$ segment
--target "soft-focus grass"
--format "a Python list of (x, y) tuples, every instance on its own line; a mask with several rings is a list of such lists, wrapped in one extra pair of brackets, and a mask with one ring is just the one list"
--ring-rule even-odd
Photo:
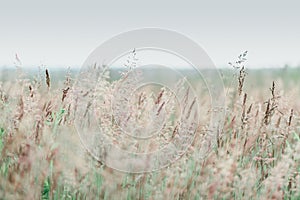
[[(221, 199), (300, 199), (300, 178), (299, 174), (300, 166), (300, 121), (299, 117), (300, 105), (298, 100), (300, 96), (300, 68), (283, 68), (285, 69), (248, 70), (242, 93), (238, 95), (238, 72), (235, 76), (233, 70), (221, 70), (227, 94), (226, 101), (227, 112), (223, 131), (219, 134), (217, 142), (210, 154), (204, 159), (199, 159), (199, 147), (201, 143), (201, 135), (205, 134), (205, 124), (199, 127), (194, 143), (185, 155), (179, 160), (167, 168), (151, 173), (138, 174), (124, 173), (106, 167), (89, 156), (82, 147), (73, 125), (72, 110), (72, 98), (69, 93), (62, 102), (63, 89), (71, 86), (75, 72), (64, 73), (50, 70), (51, 88), (47, 87), (44, 75), (33, 71), (25, 75), (14, 70), (7, 71), (1, 75), (0, 124), (0, 199)], [(269, 91), (275, 81), (274, 97)], [(29, 85), (33, 88), (33, 97), (30, 97), (31, 91)]]

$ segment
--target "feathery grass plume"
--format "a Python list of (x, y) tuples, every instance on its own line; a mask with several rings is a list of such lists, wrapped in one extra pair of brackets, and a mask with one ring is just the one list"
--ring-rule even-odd
[(271, 97), (266, 103), (267, 105), (264, 118), (264, 124), (266, 125), (270, 124), (272, 116), (273, 116), (278, 107), (278, 105), (277, 101), (280, 97), (275, 94), (275, 83), (273, 80), (272, 85), (272, 87), (270, 89), (271, 93)]
[(134, 48), (130, 53), (127, 58), (126, 63), (123, 65), (128, 69), (126, 70), (130, 71), (135, 68), (136, 68), (138, 63), (137, 63), (138, 61), (136, 49)]
[[(239, 55), (237, 60), (234, 62), (229, 62), (228, 64), (233, 67), (235, 71), (238, 71), (238, 92), (239, 96), (241, 95), (243, 90), (245, 78), (247, 73), (246, 73), (244, 64), (247, 60), (247, 57), (248, 51), (245, 51), (245, 52)], [(232, 83), (231, 84), (232, 86)]]

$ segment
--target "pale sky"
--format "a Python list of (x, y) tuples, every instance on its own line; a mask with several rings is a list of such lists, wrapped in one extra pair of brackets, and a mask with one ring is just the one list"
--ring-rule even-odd
[(80, 66), (94, 49), (106, 40), (117, 34), (134, 29), (148, 27), (164, 28), (176, 31), (189, 37), (203, 47), (217, 66), (224, 66), (245, 50), (249, 50), (248, 61), (248, 67), (265, 67), (282, 66), (286, 64), (296, 66), (300, 65), (300, 0), (284, 0), (253, 0), (249, 1), (233, 0), (219, 1), (213, 0), (199, 1), (153, 0), (149, 1), (139, 0), (106, 1), (98, 0), (93, 1), (59, 0), (46, 1), (38, 0), (10, 1), (0, 0), (0, 66), (10, 66), (14, 64), (16, 52), (24, 66), (37, 66), (43, 64), (49, 66)]

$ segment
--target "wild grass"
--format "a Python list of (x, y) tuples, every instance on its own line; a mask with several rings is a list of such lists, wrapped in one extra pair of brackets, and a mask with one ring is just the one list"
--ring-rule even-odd
[[(274, 74), (270, 69), (268, 76), (263, 77), (264, 71), (260, 74), (262, 81), (252, 75), (259, 72), (245, 70), (243, 56), (239, 58), (242, 62), (233, 64), (235, 68), (231, 74), (223, 76), (227, 92), (226, 101), (226, 113), (224, 127), (218, 136), (216, 145), (204, 159), (200, 159), (203, 152), (199, 152), (203, 138), (207, 133), (208, 121), (205, 110), (200, 114), (203, 121), (199, 126), (193, 143), (185, 154), (178, 160), (168, 167), (151, 173), (126, 173), (111, 169), (94, 159), (82, 146), (74, 127), (75, 112), (76, 108), (72, 91), (74, 80), (71, 71), (67, 71), (64, 80), (54, 79), (55, 75), (48, 69), (40, 69), (39, 73), (26, 75), (22, 69), (18, 68), (15, 79), (3, 80), (0, 84), (0, 149), (1, 153), (0, 162), (0, 199), (300, 199), (300, 178), (299, 174), (300, 166), (300, 120), (299, 116), (300, 106), (298, 99), (300, 95), (299, 87), (289, 82), (289, 68), (282, 74)], [(109, 81), (102, 85), (108, 88)], [(157, 101), (164, 99), (158, 95)], [(294, 83), (299, 79), (292, 77)], [(202, 106), (207, 106), (205, 100)], [(260, 80), (262, 84), (256, 85)]]

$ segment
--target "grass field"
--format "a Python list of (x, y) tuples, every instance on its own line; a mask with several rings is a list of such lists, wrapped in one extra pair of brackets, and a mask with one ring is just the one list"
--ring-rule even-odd
[[(290, 68), (250, 70), (246, 69), (244, 74), (244, 68), (220, 69), (220, 73), (225, 86), (226, 96), (226, 113), (223, 128), (217, 135), (216, 142), (211, 151), (204, 159), (200, 159), (199, 151), (203, 137), (207, 134), (207, 124), (209, 120), (205, 117), (210, 109), (205, 107), (200, 115), (202, 120), (192, 144), (186, 153), (178, 160), (168, 167), (149, 173), (126, 173), (111, 169), (89, 155), (82, 146), (74, 126), (75, 115), (72, 91), (76, 71), (68, 70), (47, 70), (43, 69), (30, 71), (19, 67), (2, 71), (0, 83), (0, 191), (0, 199), (300, 199), (300, 115), (300, 68)], [(119, 145), (128, 145), (122, 137), (111, 135)], [(101, 85), (104, 91), (108, 86), (114, 80), (109, 80)], [(209, 101), (204, 101), (203, 106), (207, 105)], [(174, 128), (172, 123), (170, 129)]]

